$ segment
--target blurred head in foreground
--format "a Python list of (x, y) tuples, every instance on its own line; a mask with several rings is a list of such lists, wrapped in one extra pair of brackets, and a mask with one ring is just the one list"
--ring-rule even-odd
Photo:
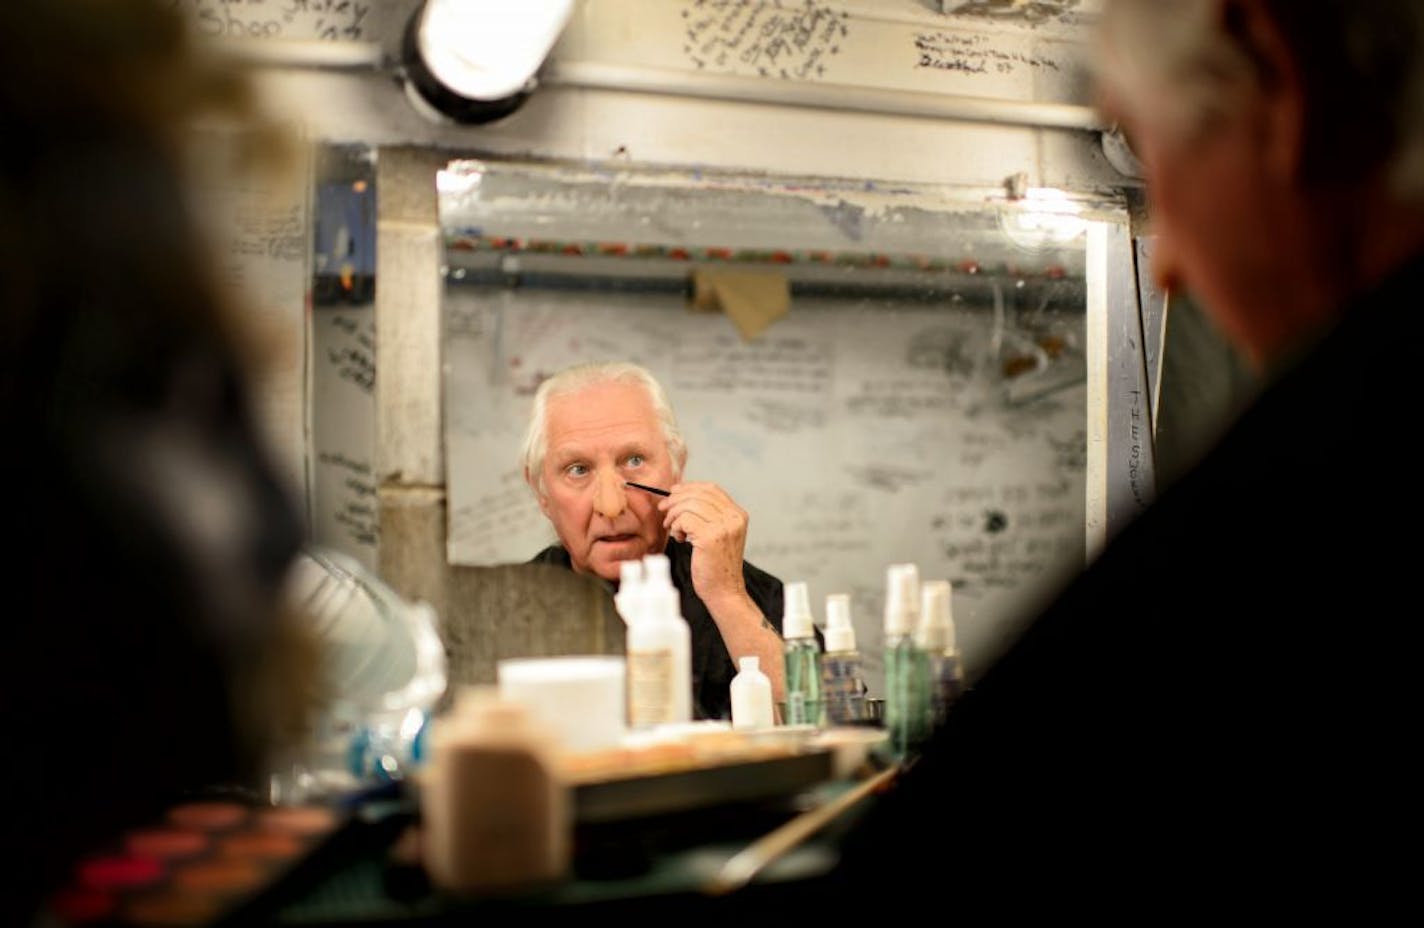
[(1424, 5), (1408, 0), (1110, 0), (1104, 10), (1100, 75), (1104, 109), (1122, 125), (1145, 170), (1156, 246), (1154, 268), (1164, 285), (1185, 287), (1199, 297), (1226, 335), (1261, 368), (1293, 355), (1333, 325), (1347, 300), (1374, 285), (1424, 246)]
[(279, 618), (279, 584), (301, 538), (294, 511), (255, 432), (229, 309), (189, 211), (180, 158), (185, 134), (199, 116), (242, 113), (246, 98), (240, 81), (196, 56), (170, 3), (102, 0), (8, 0), (0, 6), (0, 209), (0, 411), (12, 551), (4, 566), (4, 619), (0, 626), (0, 712), (10, 748), (0, 779), (17, 810), (6, 815), (7, 838), (23, 837), (27, 852), (6, 880), (0, 923), (21, 921), (86, 847), (156, 812), (160, 804), (204, 785), (258, 782), (268, 735), (283, 710), (286, 623)]

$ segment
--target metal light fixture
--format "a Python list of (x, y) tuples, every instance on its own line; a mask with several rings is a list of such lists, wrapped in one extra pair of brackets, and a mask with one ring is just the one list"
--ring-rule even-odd
[(571, 16), (574, 0), (426, 0), (413, 15), (406, 30), (403, 51), (408, 95), (416, 106), (434, 118), (465, 123), (485, 123), (505, 117), (520, 107), (535, 87), (535, 76)]

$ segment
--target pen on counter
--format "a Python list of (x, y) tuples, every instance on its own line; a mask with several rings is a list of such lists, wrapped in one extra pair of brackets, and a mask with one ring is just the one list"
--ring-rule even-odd
[(625, 481), (626, 486), (639, 489), (659, 496), (666, 497), (671, 496), (669, 491), (651, 486), (633, 482)]

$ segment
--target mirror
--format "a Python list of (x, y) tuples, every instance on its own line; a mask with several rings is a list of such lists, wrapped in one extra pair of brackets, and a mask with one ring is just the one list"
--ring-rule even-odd
[[(652, 173), (471, 160), (453, 162), (438, 176), (439, 206), (445, 247), (444, 342), (450, 561), (466, 566), (526, 561), (555, 539), (519, 472), (518, 449), (534, 390), (544, 377), (579, 361), (628, 359), (648, 366), (665, 386), (690, 449), (687, 478), (719, 482), (751, 516), (746, 558), (784, 581), (807, 581), (816, 621), (823, 622), (825, 595), (848, 592), (873, 695), (879, 692), (885, 567), (897, 561), (916, 561), (923, 577), (951, 579), (960, 646), (971, 673), (986, 662), (1015, 619), (1085, 556), (1087, 235), (1091, 205), (1052, 191), (1030, 191), (1014, 201), (995, 191), (686, 173)], [(750, 272), (769, 284), (771, 296), (723, 297), (709, 313), (689, 308), (725, 275)], [(789, 311), (776, 316), (776, 293), (789, 297)]]
[(376, 569), (378, 522), (374, 468), (375, 422), (375, 342), (376, 200), (375, 151), (367, 146), (320, 146), (314, 158), (313, 243), (310, 332), (310, 511), (313, 541), (353, 557), (368, 569)]

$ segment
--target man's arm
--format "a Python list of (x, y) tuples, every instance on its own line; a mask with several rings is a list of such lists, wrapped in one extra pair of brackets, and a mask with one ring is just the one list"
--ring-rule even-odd
[(761, 668), (771, 681), (774, 701), (785, 700), (783, 639), (746, 591), (743, 569), (743, 555), (749, 517), (716, 483), (696, 482), (675, 484), (668, 498), (658, 503), (671, 536), (692, 545), (691, 571), (694, 589), (716, 623), (734, 664), (743, 656), (758, 656)]
[(715, 605), (702, 597), (718, 626), (728, 651), (735, 663), (741, 656), (758, 656), (761, 669), (771, 681), (774, 702), (779, 703), (785, 700), (784, 677), (784, 649), (783, 640), (752, 599), (744, 592), (739, 601), (729, 601)]

